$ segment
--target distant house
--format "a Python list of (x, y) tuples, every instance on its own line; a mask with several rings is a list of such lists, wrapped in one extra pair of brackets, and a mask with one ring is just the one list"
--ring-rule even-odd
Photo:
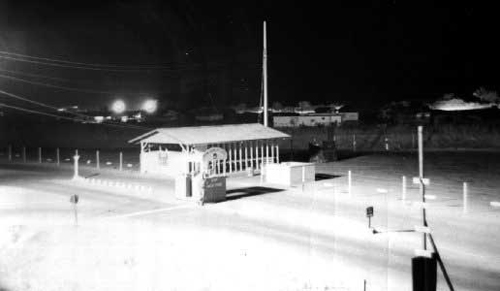
[(334, 124), (339, 124), (343, 121), (341, 115), (327, 113), (321, 114), (323, 113), (316, 113), (318, 114), (298, 115), (273, 116), (273, 123), (275, 127), (287, 127), (310, 126), (322, 126)]

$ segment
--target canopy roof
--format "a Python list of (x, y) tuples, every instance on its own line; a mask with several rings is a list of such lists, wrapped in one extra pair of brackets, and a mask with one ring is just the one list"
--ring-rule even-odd
[(129, 141), (129, 143), (136, 143), (140, 142), (164, 144), (173, 144), (194, 145), (216, 143), (223, 143), (243, 141), (272, 139), (289, 138), (289, 135), (274, 129), (262, 125), (257, 122), (252, 124), (244, 124), (222, 125), (209, 126), (187, 127), (158, 128), (135, 138)]

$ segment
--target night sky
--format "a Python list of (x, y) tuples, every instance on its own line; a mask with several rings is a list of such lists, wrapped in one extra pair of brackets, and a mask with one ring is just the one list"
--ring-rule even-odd
[(480, 86), (496, 90), (499, 47), (496, 32), (498, 25), (494, 9), (485, 5), (451, 2), (444, 6), (429, 5), (422, 1), (375, 1), (356, 7), (351, 1), (55, 1), (0, 1), (0, 50), (35, 56), (83, 63), (120, 65), (121, 67), (95, 67), (107, 70), (85, 70), (30, 63), (0, 58), (0, 74), (32, 81), (77, 89), (68, 90), (45, 87), (0, 77), (0, 89), (41, 101), (60, 105), (81, 104), (104, 105), (117, 96), (138, 103), (142, 96), (153, 96), (174, 107), (205, 106), (219, 106), (244, 102), (253, 106), (258, 105), (261, 85), (262, 21), (268, 21), (269, 89), (270, 103), (277, 101), (291, 105), (301, 100), (309, 100), (314, 103), (343, 101), (358, 104), (379, 104), (392, 100), (426, 100), (439, 98), (444, 93), (454, 92), (460, 95), (469, 95)]

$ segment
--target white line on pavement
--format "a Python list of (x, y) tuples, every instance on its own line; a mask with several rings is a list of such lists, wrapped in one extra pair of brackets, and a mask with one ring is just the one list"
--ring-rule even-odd
[(184, 204), (186, 205), (181, 205), (170, 207), (163, 208), (150, 210), (137, 212), (109, 217), (106, 218), (110, 219), (117, 218), (122, 218), (138, 216), (145, 215), (162, 212), (166, 212), (172, 210), (186, 208), (191, 208), (195, 206), (191, 204)]

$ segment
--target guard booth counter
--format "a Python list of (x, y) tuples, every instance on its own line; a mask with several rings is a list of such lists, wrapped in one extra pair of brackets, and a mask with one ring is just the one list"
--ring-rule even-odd
[(212, 147), (202, 152), (194, 148), (189, 164), (192, 187), (191, 186), (193, 199), (202, 204), (208, 202), (218, 202), (226, 199), (226, 174), (224, 165), (227, 159), (227, 153), (223, 148), (217, 147)]

